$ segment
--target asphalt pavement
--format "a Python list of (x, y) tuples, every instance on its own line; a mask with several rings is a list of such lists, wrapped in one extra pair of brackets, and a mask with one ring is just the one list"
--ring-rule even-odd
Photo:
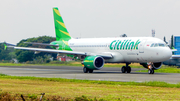
[(162, 81), (170, 83), (179, 83), (180, 81), (180, 74), (176, 73), (156, 73), (156, 71), (155, 70), (155, 74), (148, 74), (148, 70), (146, 73), (140, 73), (135, 71), (140, 70), (144, 70), (144, 68), (132, 68), (132, 69), (131, 73), (121, 73), (120, 68), (103, 68), (100, 70), (94, 70), (94, 72), (92, 73), (83, 73), (83, 67), (79, 67), (63, 66), (12, 66), (8, 67), (0, 67), (0, 73), (15, 76), (33, 76), (37, 77), (58, 78), (76, 79), (91, 80), (97, 80), (116, 81), (120, 81), (127, 82), (132, 81), (136, 82), (155, 81)]

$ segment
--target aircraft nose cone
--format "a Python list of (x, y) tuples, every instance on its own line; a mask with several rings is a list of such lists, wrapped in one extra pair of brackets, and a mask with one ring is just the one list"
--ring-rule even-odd
[(168, 48), (162, 51), (162, 52), (164, 56), (163, 55), (164, 59), (165, 60), (171, 59), (170, 58), (172, 55), (172, 51)]

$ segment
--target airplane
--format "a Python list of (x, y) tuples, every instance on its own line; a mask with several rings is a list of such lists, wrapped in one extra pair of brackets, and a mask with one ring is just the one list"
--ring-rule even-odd
[(49, 44), (39, 43), (35, 43), (31, 42), (28, 44), (32, 44), (47, 45), (51, 46), (53, 49), (32, 48), (28, 47), (14, 47), (14, 49), (19, 49), (26, 50), (35, 51), (35, 53), (44, 52), (48, 52), (62, 54), (67, 54), (74, 55), (74, 57), (78, 57), (81, 61), (82, 59), (83, 71), (85, 73), (93, 73), (94, 70), (98, 70), (102, 69), (105, 63), (126, 63), (126, 65), (121, 68), (122, 73), (129, 73), (131, 72), (131, 68), (128, 64), (135, 63), (139, 63), (148, 69), (148, 73), (150, 74), (154, 74), (154, 70), (156, 70), (160, 68), (162, 64), (162, 62), (167, 60), (172, 56), (172, 52), (165, 42), (157, 38), (149, 37), (127, 37), (105, 38), (84, 38), (76, 39), (72, 38), (67, 30), (67, 29), (61, 16), (57, 7), (54, 7), (53, 10), (55, 29), (56, 37), (56, 41), (54, 41)]

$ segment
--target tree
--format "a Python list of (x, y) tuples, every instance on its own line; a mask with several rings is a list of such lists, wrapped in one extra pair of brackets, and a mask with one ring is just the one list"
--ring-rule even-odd
[[(29, 47), (42, 48), (51, 49), (51, 48), (50, 46), (40, 45), (28, 44), (24, 42), (29, 42), (44, 43), (48, 43), (48, 44), (53, 41), (55, 41), (55, 38), (54, 37), (46, 36), (41, 36), (36, 38), (34, 37), (35, 38), (30, 38), (23, 40), (22, 40), (16, 45), (19, 47)], [(56, 53), (51, 53), (43, 52), (36, 54), (35, 55), (33, 51), (23, 50), (15, 50), (15, 52), (17, 56), (17, 58), (19, 61), (19, 62), (34, 61), (32, 60), (38, 57), (40, 57), (44, 58), (46, 54), (47, 55), (49, 54), (55, 58), (57, 55)]]

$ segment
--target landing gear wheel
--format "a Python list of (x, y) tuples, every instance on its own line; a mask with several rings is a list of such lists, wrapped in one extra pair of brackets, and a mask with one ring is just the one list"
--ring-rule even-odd
[(154, 69), (149, 69), (148, 72), (150, 74), (154, 74)]
[(89, 69), (89, 73), (93, 73), (93, 70), (91, 69)]
[(130, 73), (131, 71), (131, 67), (129, 65), (127, 68), (127, 73)]
[(148, 74), (151, 74), (151, 69), (149, 69), (148, 72)]
[(154, 74), (154, 69), (152, 69), (152, 73), (150, 74)]
[(84, 73), (88, 73), (89, 69), (85, 67), (84, 66), (83, 71)]
[(121, 69), (122, 73), (125, 73), (126, 71), (126, 67), (124, 65)]

